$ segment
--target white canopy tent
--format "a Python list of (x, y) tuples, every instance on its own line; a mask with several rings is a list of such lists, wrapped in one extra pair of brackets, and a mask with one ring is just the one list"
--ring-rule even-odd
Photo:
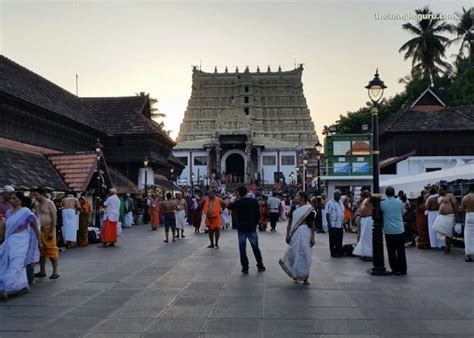
[(414, 175), (395, 178), (391, 178), (385, 179), (380, 181), (381, 192), (383, 192), (386, 187), (390, 186), (394, 187), (396, 191), (403, 190), (409, 198), (416, 198), (424, 188), (426, 185), (435, 184), (441, 181), (453, 181), (459, 179), (474, 179), (474, 164), (470, 164), (468, 165), (461, 166), (448, 169)]

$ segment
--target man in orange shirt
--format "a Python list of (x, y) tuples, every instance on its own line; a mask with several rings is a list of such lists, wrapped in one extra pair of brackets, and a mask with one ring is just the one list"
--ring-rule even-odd
[(205, 221), (206, 225), (209, 229), (209, 233), (210, 245), (207, 247), (219, 249), (218, 242), (220, 234), (221, 222), (221, 211), (224, 205), (223, 201), (215, 195), (215, 190), (210, 190), (208, 198), (204, 202), (202, 211), (206, 218)]

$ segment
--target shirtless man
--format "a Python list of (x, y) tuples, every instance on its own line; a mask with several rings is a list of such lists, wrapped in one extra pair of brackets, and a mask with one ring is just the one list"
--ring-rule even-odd
[(76, 214), (77, 211), (81, 211), (79, 200), (74, 197), (73, 192), (69, 192), (67, 196), (62, 200), (62, 204), (63, 226), (63, 236), (66, 243), (66, 248), (70, 249), (70, 248), (74, 247), (77, 240), (78, 221), (78, 217)]
[(37, 202), (35, 210), (40, 220), (40, 239), (41, 243), (40, 258), (40, 271), (34, 275), (37, 277), (46, 277), (46, 272), (45, 268), (46, 262), (46, 258), (50, 259), (53, 268), (53, 272), (49, 279), (55, 279), (59, 278), (58, 269), (58, 250), (56, 242), (57, 209), (54, 203), (45, 197), (45, 189), (39, 188), (33, 192), (33, 196)]
[[(455, 196), (452, 194), (447, 192), (447, 187), (444, 185), (440, 185), (439, 192), (438, 202), (439, 206), (439, 216), (452, 216), (453, 227), (457, 215), (456, 200)], [(451, 245), (451, 237), (446, 237), (446, 242), (445, 253), (449, 253)]]
[(176, 213), (175, 211), (176, 221), (177, 237), (179, 238), (181, 232), (181, 238), (185, 238), (184, 233), (184, 229), (186, 222), (187, 204), (186, 200), (182, 198), (182, 193), (177, 191), (176, 196)]
[(469, 193), (463, 197), (461, 206), (461, 210), (465, 213), (465, 226), (464, 231), (465, 253), (465, 262), (472, 262), (474, 254), (474, 184), (469, 185)]
[(372, 216), (373, 206), (370, 193), (368, 190), (364, 190), (360, 197), (364, 198), (360, 205), (360, 211), (359, 211), (361, 219), (360, 221), (361, 225), (360, 230), (360, 238), (353, 252), (354, 255), (360, 256), (360, 259), (364, 261), (372, 261), (373, 253), (372, 236), (373, 220)]
[(172, 233), (172, 237), (173, 235), (172, 241), (175, 242), (176, 220), (175, 213), (177, 209), (177, 205), (176, 200), (172, 199), (172, 195), (169, 191), (166, 195), (166, 200), (161, 202), (161, 207), (163, 211), (164, 215), (165, 234), (165, 238), (164, 242), (167, 243), (169, 242), (169, 231), (171, 227)]
[(434, 223), (439, 213), (439, 205), (438, 200), (439, 196), (437, 186), (432, 186), (430, 190), (430, 195), (427, 199), (425, 205), (426, 210), (427, 214), (429, 235), (430, 244), (431, 248), (441, 248), (445, 245), (444, 241), (437, 238), (437, 232), (433, 228)]

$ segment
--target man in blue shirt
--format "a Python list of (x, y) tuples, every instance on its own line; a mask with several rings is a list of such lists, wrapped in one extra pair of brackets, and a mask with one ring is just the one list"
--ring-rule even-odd
[(380, 206), (383, 214), (383, 220), (389, 263), (394, 275), (406, 275), (407, 271), (407, 267), (404, 242), (404, 230), (403, 215), (405, 211), (403, 203), (399, 200), (395, 198), (395, 191), (393, 187), (387, 187), (385, 191), (387, 198), (386, 200), (382, 201)]

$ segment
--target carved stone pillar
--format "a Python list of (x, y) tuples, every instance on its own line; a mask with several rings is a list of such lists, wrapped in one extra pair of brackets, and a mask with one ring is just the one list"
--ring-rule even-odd
[(247, 156), (247, 161), (245, 171), (245, 178), (246, 182), (249, 182), (250, 180), (250, 171), (251, 157), (251, 153), (252, 147), (251, 142), (248, 142), (247, 140), (245, 148), (245, 152)]

